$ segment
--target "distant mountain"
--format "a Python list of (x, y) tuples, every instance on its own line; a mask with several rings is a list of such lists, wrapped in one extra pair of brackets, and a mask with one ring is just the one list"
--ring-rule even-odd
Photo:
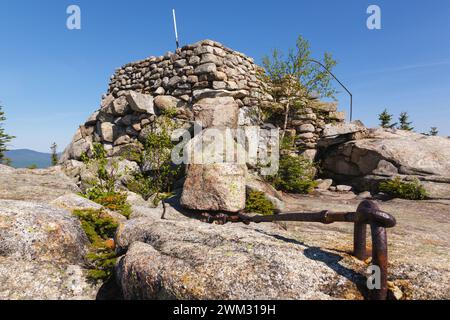
[(12, 166), (16, 168), (26, 168), (30, 166), (35, 165), (39, 168), (46, 168), (51, 166), (51, 153), (44, 153), (31, 150), (27, 149), (18, 149), (16, 150), (10, 150), (5, 153), (6, 157), (12, 159)]

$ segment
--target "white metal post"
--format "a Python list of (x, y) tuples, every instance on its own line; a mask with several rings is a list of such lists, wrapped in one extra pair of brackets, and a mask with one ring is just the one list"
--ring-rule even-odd
[(176, 40), (176, 45), (177, 49), (179, 48), (179, 44), (178, 33), (177, 28), (176, 15), (175, 9), (173, 9), (173, 14), (174, 28)]

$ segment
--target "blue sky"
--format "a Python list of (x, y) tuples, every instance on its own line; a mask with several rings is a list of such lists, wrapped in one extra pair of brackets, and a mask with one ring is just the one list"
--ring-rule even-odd
[[(106, 90), (109, 78), (118, 66), (153, 55), (160, 55), (174, 48), (171, 8), (176, 8), (182, 45), (207, 38), (213, 39), (255, 58), (257, 63), (274, 48), (286, 50), (294, 45), (297, 36), (301, 34), (311, 42), (314, 56), (319, 57), (327, 50), (340, 62), (334, 71), (354, 94), (354, 118), (362, 120), (368, 126), (377, 126), (377, 116), (386, 106), (395, 116), (404, 111), (408, 111), (417, 131), (424, 132), (437, 125), (442, 135), (450, 135), (450, 0), (416, 1), (401, 0), (389, 1), (372, 0), (258, 1), (169, 1), (129, 0), (125, 1), (89, 0), (78, 1), (52, 0), (0, 0), (0, 100), (5, 107), (8, 118), (6, 130), (17, 137), (10, 147), (47, 151), (54, 140), (62, 149), (69, 143), (76, 128), (98, 107), (101, 96)], [(66, 27), (66, 8), (72, 4), (80, 5), (82, 13), (82, 30), (69, 31)], [(382, 12), (382, 30), (367, 30), (366, 25), (366, 9), (371, 4), (380, 5)], [(340, 108), (347, 111), (349, 102), (346, 94), (339, 94)]]

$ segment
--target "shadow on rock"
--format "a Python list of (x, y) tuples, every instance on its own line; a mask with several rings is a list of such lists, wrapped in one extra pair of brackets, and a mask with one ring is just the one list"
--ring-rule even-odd
[(330, 268), (338, 274), (344, 277), (350, 281), (350, 282), (354, 283), (358, 290), (365, 299), (368, 299), (366, 284), (366, 276), (360, 273), (346, 267), (339, 263), (344, 259), (341, 255), (325, 251), (317, 247), (309, 247), (302, 252), (308, 258), (312, 260), (319, 261), (324, 263)]
[[(366, 299), (368, 298), (368, 294), (366, 286), (366, 276), (360, 273), (348, 268), (344, 266), (340, 263), (343, 259), (341, 255), (326, 251), (325, 251), (318, 247), (313, 247), (308, 245), (303, 242), (283, 236), (277, 234), (273, 234), (265, 232), (261, 230), (256, 230), (259, 232), (267, 235), (277, 239), (278, 240), (302, 246), (307, 248), (303, 252), (304, 256), (312, 260), (318, 261), (322, 262), (339, 275), (344, 277), (354, 284), (357, 288), (360, 294)], [(341, 253), (348, 254), (347, 252), (343, 252)]]
[(101, 301), (108, 301), (123, 300), (122, 290), (121, 289), (117, 283), (115, 277), (111, 277), (109, 280), (104, 283), (103, 284), (98, 291), (96, 298), (96, 300)]

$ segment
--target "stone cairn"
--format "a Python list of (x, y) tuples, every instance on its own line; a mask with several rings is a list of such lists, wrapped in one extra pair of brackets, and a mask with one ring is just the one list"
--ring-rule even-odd
[[(122, 157), (128, 158), (123, 166), (136, 170), (141, 169), (128, 155), (142, 150), (142, 143), (156, 119), (166, 110), (177, 110), (174, 119), (181, 127), (189, 128), (194, 121), (202, 120), (204, 128), (233, 128), (260, 125), (260, 108), (263, 104), (272, 101), (272, 97), (264, 92), (263, 85), (257, 76), (261, 69), (251, 58), (232, 50), (215, 41), (204, 40), (158, 57), (150, 57), (140, 61), (128, 64), (118, 69), (112, 77), (108, 89), (101, 102), (100, 109), (90, 116), (86, 122), (78, 128), (72, 142), (62, 155), (61, 162), (65, 164), (72, 176), (79, 178), (82, 174), (81, 155), (91, 156), (93, 143), (97, 142), (104, 145), (108, 158)], [(208, 201), (199, 201), (200, 192), (186, 192), (182, 199), (188, 208), (202, 210), (239, 211), (245, 204), (245, 196), (237, 196), (238, 200), (230, 199), (245, 190), (245, 179), (235, 178), (245, 176), (247, 168), (238, 167), (216, 168), (210, 167), (192, 170), (188, 166), (186, 186), (191, 190), (207, 190), (210, 196)], [(321, 102), (317, 97), (311, 97), (310, 105), (295, 116), (289, 131), (294, 137), (300, 153), (314, 160), (318, 140), (324, 127), (328, 123), (344, 121), (345, 115), (337, 110), (337, 104)], [(204, 184), (209, 182), (199, 178), (209, 176), (216, 174), (216, 181), (224, 182), (208, 189)], [(221, 174), (235, 177), (230, 179), (220, 179)], [(225, 196), (223, 190), (227, 188), (234, 191)]]

